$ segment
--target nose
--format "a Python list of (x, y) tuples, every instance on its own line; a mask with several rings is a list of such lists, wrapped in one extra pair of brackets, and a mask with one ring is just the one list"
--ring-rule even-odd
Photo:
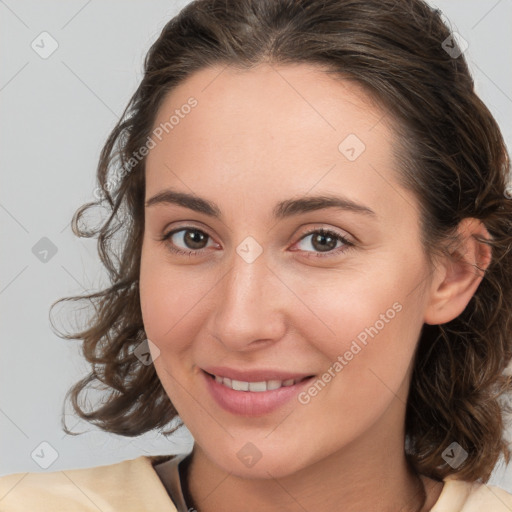
[(278, 278), (275, 271), (269, 267), (263, 252), (256, 260), (250, 263), (235, 253), (231, 267), (216, 288), (217, 292), (214, 296), (215, 305), (210, 333), (230, 351), (251, 351), (274, 343), (283, 337), (286, 329), (286, 307), (292, 302), (291, 293)]

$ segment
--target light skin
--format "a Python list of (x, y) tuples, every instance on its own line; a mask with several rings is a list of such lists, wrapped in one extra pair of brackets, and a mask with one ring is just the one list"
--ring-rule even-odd
[[(222, 215), (218, 218), (170, 202), (147, 205), (140, 275), (141, 306), (147, 336), (160, 352), (153, 362), (164, 389), (196, 441), (187, 481), (190, 493), (200, 512), (338, 510), (365, 510), (416, 511), (421, 503), (417, 477), (409, 470), (404, 453), (404, 417), (414, 353), (423, 323), (442, 324), (461, 314), (483, 278), (471, 265), (487, 268), (491, 256), (487, 247), (473, 241), (471, 234), (489, 235), (482, 224), (467, 218), (459, 227), (465, 237), (458, 263), (442, 259), (430, 270), (420, 243), (418, 204), (414, 196), (397, 184), (397, 165), (392, 154), (394, 135), (389, 118), (355, 83), (327, 76), (321, 69), (307, 65), (280, 66), (261, 65), (247, 72), (221, 67), (199, 70), (171, 92), (161, 106), (154, 127), (164, 122), (193, 95), (199, 104), (151, 149), (146, 164), (146, 201), (166, 189), (193, 194), (216, 204)], [(307, 405), (293, 399), (269, 414), (249, 418), (226, 411), (213, 401), (206, 389), (199, 368), (221, 365), (239, 369), (272, 368), (320, 376), (349, 349), (356, 336), (377, 322), (396, 302), (403, 306)], [(279, 201), (318, 195), (342, 196), (371, 209), (375, 215), (329, 207), (276, 219), (272, 211)], [(338, 146), (351, 133), (365, 144), (365, 150), (351, 162)], [(347, 246), (336, 238), (324, 251), (309, 232), (322, 228), (335, 232), (355, 245)], [(240, 256), (236, 248), (250, 235), (264, 251), (250, 264)], [(430, 510), (442, 491), (443, 484), (422, 476), (428, 499), (421, 510)], [(186, 228), (206, 234), (202, 244), (189, 245), (182, 230), (166, 241), (159, 240), (165, 233)], [(256, 446), (262, 458), (249, 468), (236, 455), (249, 442)], [(169, 247), (196, 252), (195, 257), (173, 253)]]

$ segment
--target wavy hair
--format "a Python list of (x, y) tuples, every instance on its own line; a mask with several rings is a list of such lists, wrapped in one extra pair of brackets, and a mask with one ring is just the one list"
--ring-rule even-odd
[[(196, 71), (218, 64), (247, 70), (259, 64), (314, 64), (333, 76), (358, 83), (386, 110), (394, 126), (400, 183), (415, 194), (420, 205), (421, 241), (430, 264), (437, 255), (449, 255), (457, 242), (456, 229), (462, 219), (470, 217), (482, 220), (492, 238), (477, 240), (492, 247), (492, 259), (479, 286), (464, 311), (456, 319), (441, 325), (423, 325), (416, 352), (406, 412), (406, 456), (418, 472), (439, 480), (455, 471), (460, 479), (486, 482), (501, 456), (509, 463), (511, 450), (505, 438), (506, 418), (511, 406), (506, 400), (512, 388), (512, 378), (505, 369), (512, 356), (512, 201), (506, 190), (510, 166), (508, 153), (497, 122), (475, 92), (468, 66), (439, 10), (433, 9), (421, 0), (195, 0), (167, 23), (145, 57), (143, 78), (101, 151), (97, 171), (99, 198), (80, 207), (72, 218), (73, 233), (80, 237), (98, 237), (98, 253), (108, 273), (109, 286), (95, 293), (59, 299), (52, 307), (62, 301), (86, 301), (92, 313), (83, 331), (58, 336), (82, 341), (82, 353), (92, 371), (66, 393), (79, 417), (106, 431), (125, 436), (135, 436), (180, 420), (152, 365), (145, 365), (133, 353), (146, 339), (142, 319), (138, 283), (144, 222), (145, 160), (139, 153), (149, 138), (159, 108), (167, 93)], [(443, 459), (443, 452), (454, 440), (467, 452), (467, 459), (456, 469)], [(91, 410), (80, 404), (80, 394), (95, 386), (104, 398)], [(82, 225), (86, 211), (98, 207), (109, 213), (99, 226)]]

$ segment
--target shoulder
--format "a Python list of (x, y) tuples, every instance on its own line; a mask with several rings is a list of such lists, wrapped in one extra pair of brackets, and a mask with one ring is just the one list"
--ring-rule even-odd
[(165, 512), (177, 512), (153, 467), (158, 462), (169, 459), (169, 456), (142, 456), (137, 458), (108, 465), (43, 473), (16, 473), (0, 477), (0, 511), (5, 512), (18, 512), (30, 510), (61, 512), (72, 510), (76, 512), (109, 511), (121, 510), (127, 512), (158, 510)]
[(456, 479), (452, 477), (447, 477), (444, 481), (444, 486), (437, 502), (431, 510), (431, 512), (480, 512), (483, 510), (488, 510), (494, 512), (508, 512), (512, 511), (512, 494), (497, 486), (475, 482), (468, 482)]

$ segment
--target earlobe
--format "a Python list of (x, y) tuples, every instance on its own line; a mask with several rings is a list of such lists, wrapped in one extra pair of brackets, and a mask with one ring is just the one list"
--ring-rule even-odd
[(484, 243), (478, 241), (478, 238), (492, 239), (485, 226), (480, 220), (473, 218), (466, 218), (461, 221), (458, 228), (460, 243), (457, 248), (451, 251), (451, 255), (438, 262), (431, 285), (430, 294), (424, 316), (424, 322), (431, 325), (436, 325), (449, 322), (461, 314), (464, 310), (480, 284), (492, 258), (491, 247)]

